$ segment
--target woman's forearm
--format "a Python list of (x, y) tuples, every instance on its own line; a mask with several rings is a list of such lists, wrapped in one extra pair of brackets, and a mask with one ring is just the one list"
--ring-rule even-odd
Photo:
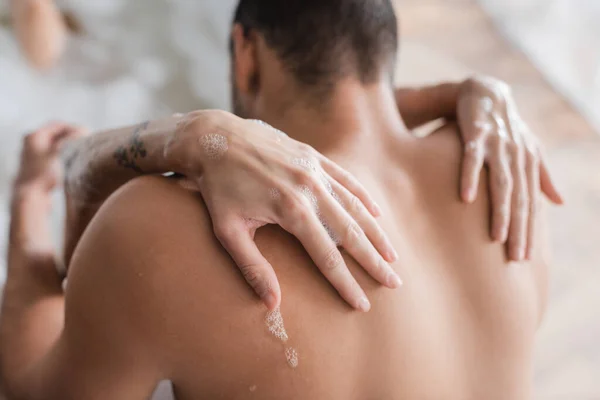
[(134, 126), (101, 132), (82, 138), (68, 146), (63, 153), (63, 158), (65, 165), (65, 183), (68, 193), (73, 195), (75, 199), (88, 203), (94, 203), (101, 202), (119, 187), (130, 180), (141, 175), (167, 172), (169, 168), (164, 159), (164, 149), (179, 120), (178, 116), (165, 119), (142, 123)]
[(7, 279), (3, 294), (2, 309), (0, 316), (0, 348), (1, 376), (4, 389), (16, 397), (34, 385), (27, 376), (48, 352), (52, 345), (57, 341), (63, 326), (64, 297), (61, 286), (61, 281), (55, 267), (48, 217), (50, 201), (49, 193), (42, 191), (16, 188), (11, 209), (11, 222), (9, 239)]
[(450, 119), (454, 119), (456, 115), (457, 104), (461, 85), (460, 83), (445, 83), (436, 85), (417, 88), (398, 88), (395, 92), (397, 105), (406, 125), (409, 129), (413, 129), (431, 121), (442, 118)]
[[(173, 154), (166, 154), (179, 124), (189, 120), (189, 116), (178, 115), (139, 124), (135, 126), (101, 132), (82, 138), (68, 146), (63, 152), (62, 156), (65, 166), (65, 189), (67, 196), (67, 215), (64, 260), (67, 266), (75, 246), (86, 227), (104, 201), (115, 191), (130, 180), (143, 175), (173, 172), (182, 173), (185, 168)], [(193, 117), (196, 128), (210, 130), (223, 112), (212, 110), (193, 112)], [(203, 167), (200, 159), (196, 161), (194, 174), (202, 174), (198, 169)]]

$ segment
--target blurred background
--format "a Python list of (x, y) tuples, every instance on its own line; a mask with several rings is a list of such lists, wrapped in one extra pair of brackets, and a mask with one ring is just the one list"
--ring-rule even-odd
[[(549, 308), (538, 339), (535, 370), (535, 398), (542, 400), (600, 400), (600, 27), (600, 0), (395, 0), (401, 23), (401, 50), (397, 80), (402, 86), (464, 79), (474, 72), (492, 75), (510, 83), (523, 117), (547, 146), (552, 171), (567, 200), (567, 207), (550, 210), (552, 244), (554, 252)], [(65, 52), (52, 68), (42, 71), (32, 67), (18, 50), (7, 0), (0, 0), (0, 242), (6, 243), (8, 189), (16, 167), (21, 135), (52, 119), (80, 124), (95, 130), (130, 124), (167, 114), (203, 108), (229, 108), (227, 41), (231, 16), (236, 0), (57, 0), (70, 25)], [(0, 283), (4, 281), (4, 247), (0, 259)]]

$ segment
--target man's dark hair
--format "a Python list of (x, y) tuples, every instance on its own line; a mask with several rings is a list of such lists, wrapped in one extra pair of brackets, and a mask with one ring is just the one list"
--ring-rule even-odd
[(253, 30), (261, 34), (269, 47), (273, 49), (282, 61), (284, 66), (293, 74), (300, 84), (325, 89), (333, 86), (337, 80), (350, 76), (356, 77), (364, 84), (372, 83), (379, 79), (382, 72), (388, 72), (392, 77), (397, 47), (397, 20), (390, 0), (240, 0), (233, 22), (241, 24), (247, 36)]

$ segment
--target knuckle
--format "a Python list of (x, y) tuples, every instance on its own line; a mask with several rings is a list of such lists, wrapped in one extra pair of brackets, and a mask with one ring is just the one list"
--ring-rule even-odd
[(239, 267), (240, 270), (244, 278), (252, 287), (256, 292), (261, 297), (269, 292), (270, 288), (269, 282), (265, 281), (259, 271), (260, 271), (259, 265), (250, 264), (252, 265), (244, 265)]
[(522, 148), (516, 143), (511, 141), (506, 143), (506, 150), (510, 160), (510, 162), (520, 169), (523, 163), (524, 153)]
[(516, 143), (513, 141), (507, 141), (506, 144), (506, 149), (509, 155), (515, 160), (517, 155), (518, 156), (521, 150), (520, 146)]
[(302, 199), (298, 198), (290, 202), (290, 206), (288, 210), (290, 216), (296, 224), (307, 224), (310, 220), (310, 213), (308, 208), (305, 203)]
[(525, 151), (525, 158), (529, 166), (535, 167), (539, 165), (539, 158), (537, 152), (533, 149), (531, 147), (527, 147)]
[(528, 207), (528, 212), (531, 217), (535, 216), (537, 212), (537, 198), (533, 197), (529, 202)]
[(354, 220), (350, 220), (347, 224), (344, 230), (344, 234), (343, 238), (345, 243), (350, 246), (360, 240), (364, 234), (360, 226)]
[(527, 193), (525, 191), (521, 191), (516, 195), (515, 204), (516, 202), (517, 211), (518, 209), (520, 213), (526, 214), (528, 210), (529, 201), (529, 197)]
[(353, 176), (345, 169), (344, 168), (340, 168), (339, 173), (339, 180), (343, 183), (341, 184), (350, 190), (353, 185)]
[(504, 192), (507, 192), (512, 190), (512, 180), (509, 174), (505, 171), (504, 173), (501, 173), (497, 175), (496, 180), (496, 184), (499, 189)]
[(303, 168), (296, 168), (293, 173), (294, 177), (296, 181), (299, 185), (307, 186), (312, 189), (312, 186), (314, 182), (314, 178), (312, 175), (311, 171)]
[(229, 226), (229, 224), (223, 223), (219, 223), (214, 225), (213, 231), (217, 239), (225, 246), (229, 246), (234, 240), (236, 235), (234, 229)]
[(499, 153), (507, 140), (504, 136), (500, 135), (492, 135), (489, 139), (489, 144), (493, 150)]
[(332, 247), (327, 250), (323, 262), (323, 266), (326, 271), (332, 271), (341, 268), (344, 263), (342, 256), (337, 247)]
[(355, 215), (361, 211), (362, 204), (358, 197), (352, 194), (349, 197), (348, 201), (346, 203), (346, 208), (348, 212), (352, 215)]
[(494, 211), (494, 214), (495, 218), (499, 221), (507, 221), (510, 214), (510, 208), (508, 204), (509, 203), (502, 203), (504, 204), (500, 204)]
[(482, 146), (480, 140), (474, 139), (475, 140), (471, 140), (466, 143), (465, 144), (465, 152), (469, 155), (475, 156), (479, 153)]

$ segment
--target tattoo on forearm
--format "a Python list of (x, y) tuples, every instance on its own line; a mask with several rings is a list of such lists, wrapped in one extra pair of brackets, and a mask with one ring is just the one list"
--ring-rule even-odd
[(147, 153), (144, 143), (140, 138), (141, 133), (148, 127), (150, 121), (147, 121), (138, 126), (134, 131), (131, 137), (128, 147), (124, 146), (120, 146), (114, 153), (113, 156), (116, 160), (117, 164), (125, 168), (130, 169), (138, 173), (143, 173), (143, 171), (136, 162), (137, 159), (146, 157)]

